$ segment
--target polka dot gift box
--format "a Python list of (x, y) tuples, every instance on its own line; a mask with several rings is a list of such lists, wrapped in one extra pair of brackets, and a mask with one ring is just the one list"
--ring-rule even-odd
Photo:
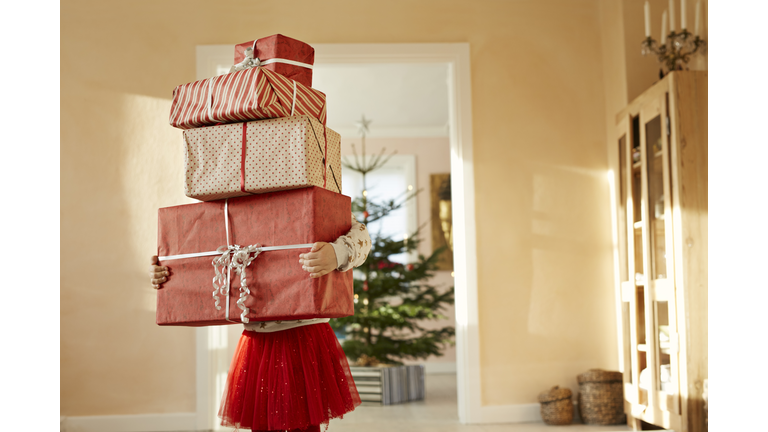
[(293, 116), (252, 122), (228, 124), (186, 130), (183, 134), (186, 148), (185, 161), (185, 192), (188, 197), (206, 201), (314, 186), (341, 193), (341, 174), (340, 135), (332, 130), (325, 127), (316, 119), (310, 116)]

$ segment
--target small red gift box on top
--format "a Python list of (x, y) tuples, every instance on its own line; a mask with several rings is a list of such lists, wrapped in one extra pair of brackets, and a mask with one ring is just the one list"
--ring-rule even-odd
[(314, 61), (314, 48), (303, 42), (282, 35), (278, 34), (235, 45), (234, 62), (236, 66), (255, 61), (259, 65), (300, 83), (308, 87), (312, 87), (312, 69)]
[[(241, 275), (220, 266), (214, 267), (213, 263), (223, 259), (254, 258), (245, 269), (246, 286), (258, 304), (249, 310), (259, 316), (253, 321), (268, 321), (342, 317), (354, 314), (352, 272), (332, 272), (319, 278), (310, 278), (299, 262), (299, 254), (308, 252), (312, 243), (319, 241), (332, 242), (351, 228), (351, 201), (349, 197), (317, 187), (298, 189), (159, 209), (158, 238), (158, 254), (161, 265), (169, 267), (170, 276), (157, 292), (157, 325), (200, 326), (240, 323), (243, 310), (237, 304), (241, 291)], [(258, 244), (264, 250), (257, 254), (248, 254), (249, 247)]]

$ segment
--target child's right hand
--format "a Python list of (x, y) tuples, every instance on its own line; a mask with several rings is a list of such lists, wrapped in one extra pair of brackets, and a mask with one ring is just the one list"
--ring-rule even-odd
[(156, 289), (160, 289), (160, 285), (167, 280), (167, 276), (169, 276), (169, 270), (167, 267), (157, 265), (159, 264), (157, 256), (151, 256), (150, 277), (152, 286)]

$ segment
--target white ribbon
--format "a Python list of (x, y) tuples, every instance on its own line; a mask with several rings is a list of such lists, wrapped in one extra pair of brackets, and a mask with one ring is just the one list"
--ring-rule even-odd
[(292, 60), (288, 59), (277, 58), (269, 59), (261, 61), (260, 59), (256, 58), (254, 60), (257, 66), (264, 66), (273, 63), (282, 63), (302, 67), (310, 69), (313, 69), (313, 65)]
[[(215, 272), (212, 282), (214, 290), (213, 292), (214, 306), (217, 310), (221, 310), (220, 300), (218, 294), (224, 295), (225, 300), (225, 319), (230, 322), (236, 322), (229, 319), (229, 294), (231, 269), (234, 269), (236, 273), (240, 274), (240, 295), (237, 304), (242, 312), (240, 317), (242, 323), (248, 323), (249, 319), (245, 316), (249, 313), (249, 309), (244, 304), (245, 298), (250, 292), (247, 286), (245, 271), (246, 267), (262, 252), (280, 250), (307, 248), (311, 248), (314, 243), (263, 247), (257, 244), (243, 247), (230, 244), (228, 224), (228, 199), (225, 199), (224, 213), (226, 238), (226, 245), (220, 247), (215, 251), (211, 251), (158, 257), (159, 261), (210, 256), (218, 256), (212, 262)], [(227, 269), (225, 278), (224, 268)]]
[[(313, 65), (287, 59), (277, 58), (269, 59), (262, 61), (257, 57), (255, 58), (251, 57), (256, 51), (256, 46), (258, 39), (253, 42), (253, 46), (248, 48), (244, 51), (245, 59), (239, 64), (232, 67), (236, 67), (240, 65), (245, 66), (244, 68), (262, 66), (274, 63), (282, 63), (306, 68), (313, 69)], [(255, 66), (247, 66), (254, 64), (255, 62)]]
[(261, 67), (275, 63), (281, 63), (310, 69), (311, 70), (313, 69), (313, 65), (292, 60), (289, 59), (277, 58), (262, 60), (250, 57), (246, 54), (245, 59), (240, 63), (233, 65), (230, 70), (229, 73), (248, 69), (256, 67)]
[[(189, 258), (193, 258), (211, 256), (217, 256), (222, 254), (217, 251), (207, 251), (209, 252), (204, 252), (184, 254), (173, 255), (169, 256), (163, 256), (157, 258), (160, 260), (169, 260)], [(275, 246), (261, 247), (262, 252), (278, 250), (296, 249), (312, 247), (313, 243), (307, 244), (299, 244), (293, 245)]]

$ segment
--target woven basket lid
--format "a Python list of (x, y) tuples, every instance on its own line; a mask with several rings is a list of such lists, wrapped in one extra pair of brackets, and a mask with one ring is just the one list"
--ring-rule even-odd
[(621, 372), (611, 371), (607, 371), (599, 369), (592, 369), (588, 371), (578, 375), (577, 380), (579, 384), (583, 383), (594, 382), (623, 382), (623, 376)]
[(559, 386), (556, 386), (551, 389), (547, 391), (540, 393), (538, 397), (539, 402), (542, 403), (555, 401), (569, 398), (573, 395), (569, 388), (559, 388)]

